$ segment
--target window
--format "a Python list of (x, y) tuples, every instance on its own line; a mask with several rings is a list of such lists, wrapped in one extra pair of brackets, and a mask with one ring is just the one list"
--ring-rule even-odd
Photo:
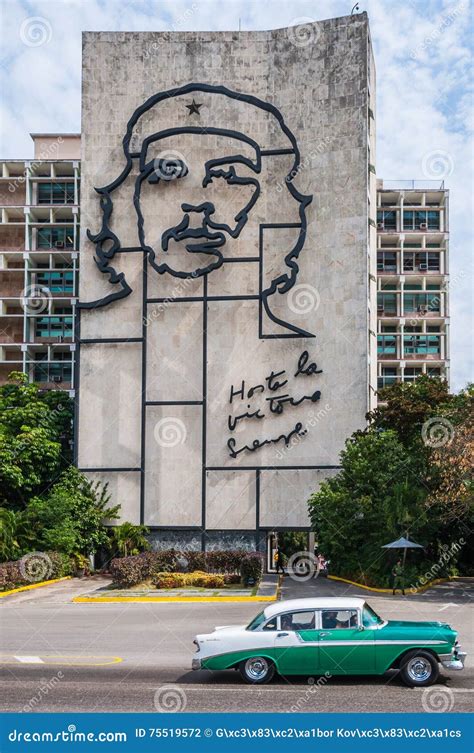
[(68, 316), (56, 316), (43, 316), (35, 318), (35, 338), (72, 338), (73, 328), (73, 319), (72, 315)]
[(362, 615), (362, 624), (366, 627), (372, 627), (383, 624), (384, 621), (382, 619), (368, 604), (365, 604), (363, 608)]
[(396, 336), (393, 334), (386, 335), (377, 335), (377, 352), (379, 356), (386, 355), (391, 355), (396, 356), (397, 349), (396, 346)]
[(246, 629), (249, 630), (253, 631), (257, 629), (260, 625), (264, 623), (266, 618), (264, 613), (263, 611), (256, 615), (256, 616), (249, 624)]
[(38, 228), (37, 239), (37, 248), (53, 248), (57, 247), (66, 248), (74, 248), (74, 232), (73, 227)]
[(440, 353), (440, 335), (404, 335), (404, 355), (421, 355), (434, 354), (436, 355)]
[(403, 230), (439, 230), (440, 226), (440, 220), (439, 211), (415, 210), (405, 210), (403, 213)]
[(396, 212), (392, 210), (386, 211), (387, 210), (377, 211), (377, 223), (383, 225), (382, 229), (387, 230), (391, 230), (396, 231)]
[(404, 381), (413, 381), (419, 376), (422, 374), (422, 368), (420, 367), (405, 367), (404, 372)]
[(38, 204), (45, 204), (49, 205), (54, 204), (74, 204), (74, 186), (73, 182), (40, 182), (38, 185)]
[(394, 384), (398, 381), (397, 372), (397, 367), (383, 367), (382, 369), (381, 376), (378, 377), (378, 389)]
[(48, 271), (46, 272), (39, 272), (36, 277), (38, 285), (47, 287), (51, 293), (73, 294), (73, 271)]
[(397, 314), (397, 297), (395, 293), (377, 293), (377, 307), (380, 313), (389, 314)]
[(35, 353), (34, 380), (41, 383), (50, 382), (71, 382), (72, 378), (72, 368), (71, 357), (69, 353), (58, 353), (53, 355), (53, 361), (47, 361), (47, 353)]
[(380, 250), (377, 254), (377, 267), (378, 271), (395, 272), (397, 271), (397, 265), (396, 261), (397, 257), (396, 252), (380, 252)]
[(357, 627), (358, 621), (357, 610), (322, 610), (322, 629), (347, 629)]
[(286, 613), (281, 615), (280, 620), (280, 629), (285, 630), (298, 631), (315, 629), (315, 611), (299, 611), (301, 612)]

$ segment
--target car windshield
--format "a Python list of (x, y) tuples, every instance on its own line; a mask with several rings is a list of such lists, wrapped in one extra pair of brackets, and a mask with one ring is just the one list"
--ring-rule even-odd
[(363, 608), (363, 624), (365, 627), (369, 627), (382, 624), (385, 621), (366, 603)]
[(257, 629), (265, 620), (265, 615), (263, 611), (262, 611), (250, 622), (246, 629), (252, 631)]

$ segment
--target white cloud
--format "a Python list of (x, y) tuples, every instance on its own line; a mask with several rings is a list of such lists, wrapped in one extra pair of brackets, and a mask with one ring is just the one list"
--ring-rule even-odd
[[(472, 106), (469, 91), (471, 56), (469, 44), (471, 23), (468, 0), (413, 0), (402, 5), (389, 0), (369, 0), (358, 5), (369, 14), (377, 71), (377, 174), (386, 179), (423, 179), (422, 164), (427, 154), (439, 150), (447, 153), (454, 169), (445, 182), (451, 193), (451, 316), (452, 387), (457, 390), (472, 378), (472, 347), (468, 337), (472, 329), (470, 294), (472, 278), (471, 144), (469, 133), (472, 120)], [(31, 156), (32, 146), (28, 133), (36, 131), (80, 131), (81, 30), (237, 30), (240, 18), (243, 30), (284, 27), (303, 17), (317, 20), (348, 14), (351, 4), (341, 0), (249, 1), (185, 0), (180, 2), (162, 0), (4, 0), (2, 7), (3, 23), (2, 58), (0, 62), (0, 78), (4, 99), (1, 110), (0, 155), (15, 157)], [(38, 36), (25, 39), (25, 21), (33, 17), (44, 19), (45, 41), (37, 46)]]

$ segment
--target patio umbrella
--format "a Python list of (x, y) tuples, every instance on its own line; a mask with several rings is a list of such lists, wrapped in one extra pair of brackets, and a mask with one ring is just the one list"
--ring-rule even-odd
[(423, 546), (411, 541), (404, 537), (402, 537), (397, 540), (382, 546), (381, 548), (392, 549), (403, 549), (403, 566), (405, 565), (406, 555), (407, 549), (423, 548)]

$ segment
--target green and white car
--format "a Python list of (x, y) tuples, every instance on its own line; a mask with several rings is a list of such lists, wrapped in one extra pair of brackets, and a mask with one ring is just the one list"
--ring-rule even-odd
[(246, 682), (257, 684), (269, 682), (276, 672), (282, 675), (381, 675), (391, 668), (399, 670), (403, 681), (410, 686), (427, 686), (436, 682), (439, 675), (439, 663), (449, 670), (463, 670), (465, 656), (457, 642), (457, 633), (447, 623), (431, 622), (385, 621), (363, 599), (327, 597), (283, 601), (268, 606), (253, 619), (249, 625), (216, 627), (213, 633), (197, 635), (194, 642), (197, 648), (192, 664), (193, 669), (223, 670), (237, 668)]

